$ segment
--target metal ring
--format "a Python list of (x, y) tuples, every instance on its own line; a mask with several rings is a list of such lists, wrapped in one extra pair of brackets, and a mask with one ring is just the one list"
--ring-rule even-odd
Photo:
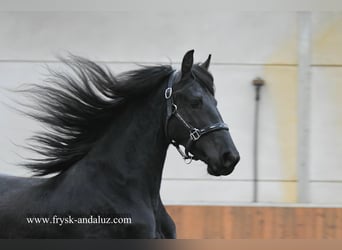
[(170, 99), (172, 95), (172, 89), (173, 88), (169, 87), (165, 90), (165, 97), (166, 99)]
[(192, 157), (188, 157), (190, 158), (184, 158), (184, 161), (187, 165), (191, 164), (192, 160)]
[(177, 105), (173, 103), (172, 106), (172, 112), (171, 110), (172, 114), (176, 113), (178, 108)]

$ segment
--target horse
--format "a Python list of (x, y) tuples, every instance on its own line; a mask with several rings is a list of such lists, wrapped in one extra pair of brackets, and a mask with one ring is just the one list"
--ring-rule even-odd
[[(173, 144), (186, 161), (200, 160), (207, 164), (207, 172), (214, 176), (225, 176), (233, 171), (240, 158), (229, 132), (228, 126), (224, 122), (217, 108), (213, 77), (209, 70), (211, 54), (204, 63), (195, 63), (193, 58), (194, 50), (190, 50), (184, 55), (180, 70), (176, 70), (170, 65), (144, 66), (115, 76), (107, 67), (84, 58), (72, 55), (61, 60), (67, 65), (69, 71), (50, 71), (51, 75), (43, 85), (34, 84), (24, 90), (35, 98), (36, 103), (29, 115), (49, 128), (37, 133), (32, 138), (31, 149), (41, 157), (26, 160), (24, 166), (32, 171), (32, 177), (0, 176), (0, 238), (176, 238), (176, 229), (175, 224), (163, 205), (160, 195), (160, 190), (163, 167), (168, 147)], [(125, 217), (128, 223), (115, 223), (114, 217), (120, 222)], [(86, 222), (78, 220), (87, 218)]]

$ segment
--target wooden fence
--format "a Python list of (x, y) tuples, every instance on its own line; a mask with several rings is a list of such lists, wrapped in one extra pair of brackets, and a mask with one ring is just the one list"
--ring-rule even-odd
[(214, 206), (168, 206), (167, 209), (177, 225), (177, 238), (182, 239), (342, 239), (342, 208), (324, 208), (290, 207), (236, 207)]

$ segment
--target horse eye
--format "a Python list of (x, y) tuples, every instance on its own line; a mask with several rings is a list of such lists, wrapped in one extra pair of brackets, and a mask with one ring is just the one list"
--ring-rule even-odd
[(196, 98), (198, 99), (194, 99), (190, 101), (190, 104), (192, 108), (201, 108), (203, 103), (202, 98)]

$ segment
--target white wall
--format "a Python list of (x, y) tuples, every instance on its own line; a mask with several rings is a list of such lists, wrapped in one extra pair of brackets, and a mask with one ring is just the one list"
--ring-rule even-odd
[[(185, 165), (173, 148), (168, 153), (162, 189), (163, 200), (169, 204), (195, 203), (200, 204), (220, 204), (252, 201), (252, 143), (254, 100), (254, 92), (251, 81), (259, 75), (267, 81), (262, 91), (260, 126), (260, 202), (297, 202), (297, 146), (298, 119), (297, 106), (297, 39), (298, 31), (297, 18), (299, 14), (292, 12), (244, 12), (226, 13), (134, 12), (14, 12), (0, 14), (0, 86), (13, 87), (25, 82), (39, 82), (45, 72), (42, 66), (45, 62), (52, 66), (57, 66), (55, 55), (68, 51), (101, 62), (106, 62), (117, 73), (136, 67), (134, 63), (156, 63), (173, 61), (176, 68), (186, 50), (194, 48), (196, 61), (204, 60), (210, 52), (213, 56), (211, 70), (215, 78), (219, 108), (230, 129), (234, 140), (241, 155), (241, 161), (231, 176), (215, 178), (208, 175), (202, 163), (194, 163), (190, 166)], [(313, 37), (312, 98), (312, 121), (310, 147), (310, 157), (311, 201), (315, 203), (341, 203), (342, 199), (332, 195), (340, 190), (342, 181), (339, 159), (342, 149), (341, 133), (342, 117), (338, 103), (342, 94), (339, 82), (341, 71), (339, 67), (341, 58), (335, 55), (341, 52), (338, 45), (342, 36), (341, 14), (318, 14), (312, 16)], [(9, 98), (20, 98), (1, 89), (0, 117), (0, 172), (21, 175), (29, 174), (11, 163), (21, 160), (16, 153), (26, 155), (25, 151), (12, 145), (11, 140), (21, 145), (36, 127), (36, 124), (14, 113), (3, 103), (12, 103)]]
[(313, 32), (312, 47), (312, 65), (311, 69), (312, 73), (312, 102), (310, 156), (310, 174), (312, 194), (312, 200), (324, 203), (342, 203), (342, 139), (342, 39), (342, 12), (322, 13), (315, 13), (312, 17)]

